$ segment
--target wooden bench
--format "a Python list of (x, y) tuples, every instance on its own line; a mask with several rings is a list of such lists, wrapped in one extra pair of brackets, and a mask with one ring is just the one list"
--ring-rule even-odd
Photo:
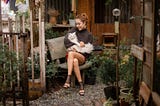
[[(48, 47), (52, 60), (59, 60), (61, 58), (65, 58), (66, 54), (66, 50), (64, 44), (64, 36), (62, 37), (60, 37), (47, 40), (46, 41)], [(86, 63), (80, 66), (81, 74), (83, 82), (85, 81), (85, 73), (82, 71), (89, 68), (90, 66), (91, 68), (92, 63), (88, 61), (86, 61)], [(66, 61), (63, 63), (58, 63), (58, 67), (62, 69), (66, 70), (68, 69)], [(74, 87), (75, 87), (75, 77), (74, 73), (72, 73), (71, 80), (71, 86)]]

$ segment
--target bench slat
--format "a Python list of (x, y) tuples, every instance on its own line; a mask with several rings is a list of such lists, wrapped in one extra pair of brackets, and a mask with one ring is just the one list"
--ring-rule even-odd
[[(86, 62), (86, 63), (80, 66), (80, 70), (86, 69), (90, 67), (91, 67), (92, 63), (93, 62)], [(67, 67), (67, 63), (66, 62), (64, 63), (58, 64), (58, 67), (64, 69), (69, 69)]]

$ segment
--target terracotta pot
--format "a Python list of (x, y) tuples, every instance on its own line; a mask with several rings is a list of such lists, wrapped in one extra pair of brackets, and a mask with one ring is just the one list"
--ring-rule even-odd
[(66, 20), (62, 20), (62, 24), (65, 25), (67, 25), (67, 21)]
[(120, 106), (129, 106), (129, 102), (124, 101), (126, 100), (121, 99), (120, 102)]
[(50, 15), (50, 20), (49, 21), (52, 25), (56, 25), (57, 23), (57, 17), (51, 16)]

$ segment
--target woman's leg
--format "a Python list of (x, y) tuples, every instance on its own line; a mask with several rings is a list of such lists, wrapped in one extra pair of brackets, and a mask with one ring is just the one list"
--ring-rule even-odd
[(85, 58), (82, 54), (75, 52), (69, 52), (68, 55), (67, 64), (68, 62), (68, 75), (71, 75), (72, 73), (73, 68), (74, 66), (74, 71), (77, 72), (79, 71), (79, 73), (77, 73), (79, 76), (80, 71), (79, 68), (79, 64), (83, 64), (85, 62)]
[(84, 94), (84, 88), (82, 79), (79, 67), (78, 59), (74, 58), (74, 71), (80, 85), (79, 95), (83, 96)]
[(65, 89), (66, 88), (70, 87), (70, 79), (72, 72), (74, 66), (74, 68), (75, 74), (79, 82), (82, 82), (82, 80), (79, 68), (79, 64), (83, 64), (85, 62), (85, 58), (82, 54), (75, 52), (69, 52), (68, 55), (67, 63), (68, 65), (68, 74), (66, 82), (64, 85)]
[(77, 58), (74, 58), (74, 71), (77, 78), (78, 82), (82, 82), (82, 79), (79, 67), (79, 63)]
[(71, 74), (72, 74), (73, 66), (73, 61), (74, 57), (73, 52), (68, 52), (67, 64), (68, 66), (68, 75), (65, 83), (63, 87), (65, 88), (69, 88), (70, 86)]
[(85, 58), (82, 54), (76, 53), (75, 52), (74, 57), (75, 57), (73, 61), (73, 65), (75, 74), (77, 78), (80, 85), (79, 95), (80, 94), (82, 97), (84, 94), (84, 88), (82, 79), (79, 67), (79, 63), (82, 64), (85, 62)]
[(68, 66), (68, 75), (71, 75), (72, 74), (73, 66), (74, 54), (74, 52), (68, 52), (67, 64)]

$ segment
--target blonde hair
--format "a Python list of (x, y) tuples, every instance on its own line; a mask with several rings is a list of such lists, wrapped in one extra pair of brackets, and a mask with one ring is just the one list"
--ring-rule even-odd
[(80, 19), (84, 24), (85, 22), (87, 26), (88, 20), (88, 15), (85, 13), (80, 13), (82, 14), (78, 14), (76, 17), (76, 19)]

